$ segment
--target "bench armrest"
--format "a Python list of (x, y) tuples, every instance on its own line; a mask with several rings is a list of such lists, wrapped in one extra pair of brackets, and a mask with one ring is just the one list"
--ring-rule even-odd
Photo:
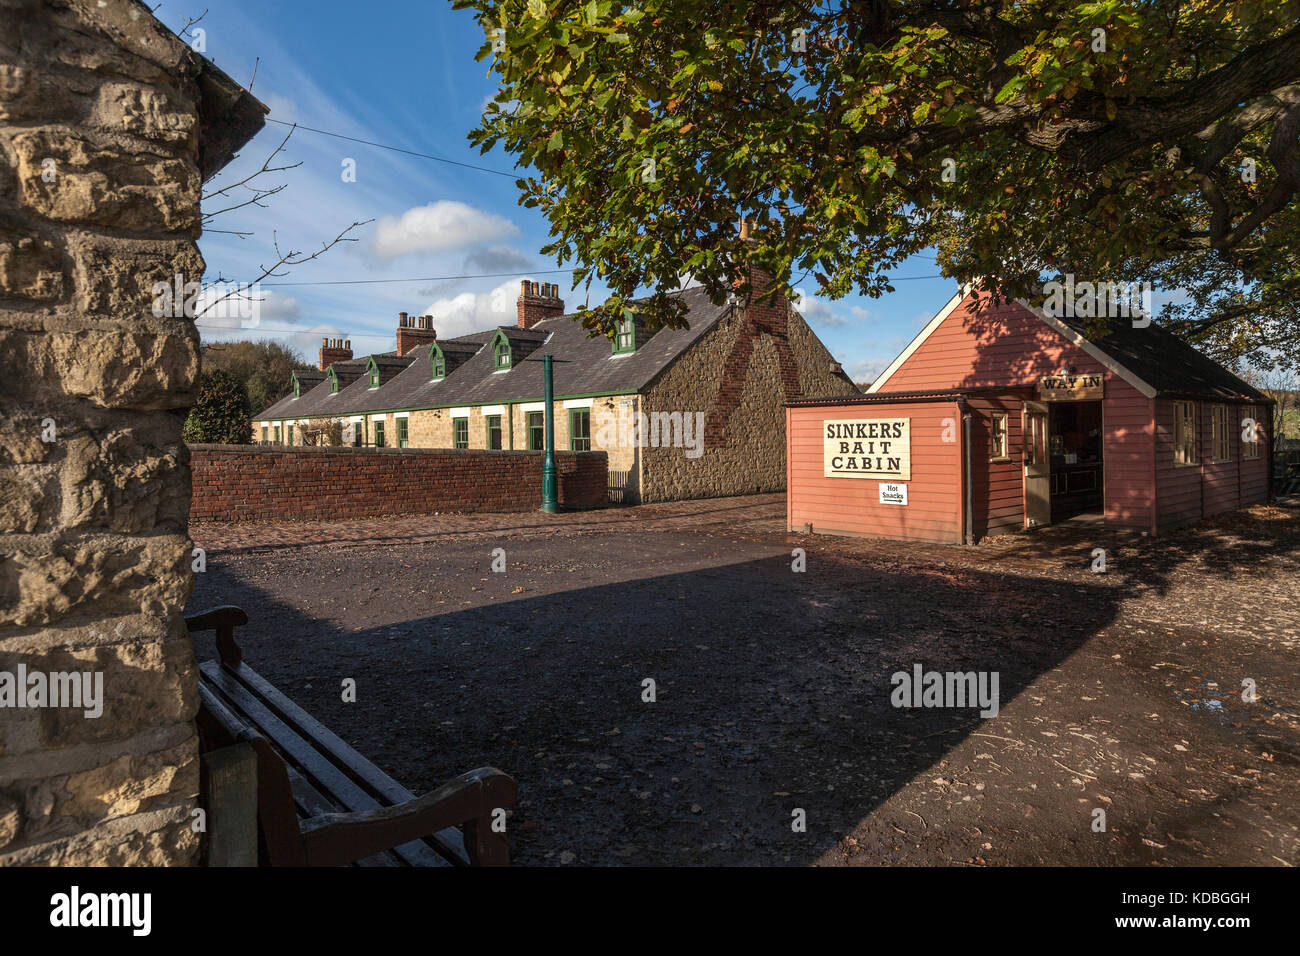
[(234, 638), (234, 627), (247, 625), (249, 619), (247, 613), (237, 606), (225, 605), (202, 612), (184, 616), (189, 633), (216, 630), (216, 643), (221, 662), (228, 667), (238, 667), (242, 660), (242, 651)]
[(323, 814), (302, 822), (301, 830), (307, 866), (334, 866), (343, 865), (452, 827), (461, 828), (472, 865), (506, 865), (510, 861), (504, 835), (491, 830), (493, 810), (514, 805), (518, 790), (513, 779), (495, 768), (480, 768), (456, 777), (427, 794), (395, 806), (359, 812)]

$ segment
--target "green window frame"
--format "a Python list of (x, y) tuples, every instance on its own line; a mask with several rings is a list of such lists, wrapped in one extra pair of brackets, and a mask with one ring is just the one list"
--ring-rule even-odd
[(269, 427), (264, 423), (261, 427), (261, 439), (262, 443), (267, 443), (268, 439)]
[(635, 325), (629, 318), (618, 319), (613, 345), (613, 354), (626, 354), (634, 352), (636, 346)]
[(290, 446), (294, 444), (294, 426), (291, 422), (287, 427), (287, 442)]
[(453, 433), (453, 447), (457, 449), (468, 449), (469, 445), (469, 436), (468, 432), (469, 420), (467, 417), (457, 417), (452, 419)]
[(381, 419), (374, 422), (375, 438), (375, 447), (381, 448), (385, 446), (385, 422)]
[(409, 433), (408, 418), (405, 417), (396, 419), (397, 431), (397, 444), (399, 448), (406, 448), (409, 444)]
[(432, 367), (432, 380), (444, 378), (446, 374), (446, 363), (445, 356), (439, 346), (436, 343), (431, 346), (429, 354)]
[(300, 398), (300, 383), (295, 374), (293, 378), (293, 389), (295, 398)]
[(339, 379), (333, 365), (331, 365), (328, 371), (328, 375), (330, 383), (331, 394), (337, 394), (339, 390)]
[(487, 427), (487, 448), (493, 450), (500, 450), (503, 448), (502, 419), (502, 415), (490, 415), (486, 417)]
[(280, 425), (276, 425), (274, 429), (275, 444), (282, 444), (282, 429)]
[(590, 412), (590, 408), (576, 408), (570, 410), (569, 423), (570, 449), (576, 451), (591, 451)]
[(543, 450), (545, 437), (544, 412), (535, 411), (527, 413), (527, 422), (528, 450)]
[(495, 369), (500, 370), (511, 368), (512, 358), (511, 349), (509, 341), (503, 333), (498, 332), (494, 342)]

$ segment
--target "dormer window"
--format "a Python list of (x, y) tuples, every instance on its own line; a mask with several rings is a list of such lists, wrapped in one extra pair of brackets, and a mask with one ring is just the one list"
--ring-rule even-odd
[(631, 319), (625, 317), (618, 320), (613, 345), (613, 355), (634, 353), (636, 347), (635, 334), (635, 326)]
[(495, 369), (500, 370), (510, 369), (512, 362), (512, 352), (510, 343), (505, 334), (499, 331), (494, 341)]
[(295, 375), (293, 378), (293, 390), (295, 399), (300, 397), (300, 383), (297, 377)]
[(330, 388), (331, 394), (336, 394), (339, 392), (340, 384), (338, 376), (335, 368), (332, 364), (328, 371), (328, 375), (330, 383)]
[(381, 383), (380, 371), (374, 359), (372, 357), (368, 363), (367, 369), (370, 389), (378, 388)]
[(432, 367), (432, 380), (438, 380), (444, 378), (446, 374), (446, 361), (443, 352), (436, 343), (431, 346), (429, 353)]

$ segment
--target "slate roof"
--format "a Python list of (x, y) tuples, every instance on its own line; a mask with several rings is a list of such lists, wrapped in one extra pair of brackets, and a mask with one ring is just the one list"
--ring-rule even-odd
[[(290, 396), (252, 417), (256, 420), (284, 418), (335, 417), (381, 411), (541, 400), (543, 396), (542, 361), (527, 361), (554, 354), (554, 396), (599, 395), (636, 392), (644, 389), (714, 325), (730, 308), (729, 304), (714, 305), (701, 287), (682, 292), (689, 329), (662, 329), (652, 334), (642, 327), (637, 328), (637, 349), (631, 354), (613, 356), (609, 339), (603, 336), (589, 337), (585, 329), (569, 315), (542, 321), (526, 331), (515, 326), (502, 326), (438, 342), (448, 361), (447, 375), (433, 382), (429, 347), (420, 347), (400, 358), (414, 360), (373, 391), (364, 376), (331, 396), (327, 379), (296, 401)], [(497, 372), (491, 343), (499, 329), (511, 341), (514, 358), (511, 369)], [(359, 363), (363, 373), (368, 356), (338, 365)]]
[[(1268, 402), (1268, 397), (1166, 329), (1153, 324), (1143, 328), (1134, 328), (1130, 319), (1118, 318), (1110, 321), (1107, 334), (1089, 340), (1125, 368), (1157, 390), (1160, 395), (1174, 397), (1181, 396), (1210, 399), (1234, 399)], [(1080, 317), (1057, 317), (1060, 321), (1087, 339), (1087, 319)]]

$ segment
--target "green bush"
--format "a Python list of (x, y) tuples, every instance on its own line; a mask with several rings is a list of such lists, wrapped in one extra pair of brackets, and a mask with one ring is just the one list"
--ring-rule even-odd
[(196, 400), (183, 426), (183, 439), (189, 443), (249, 444), (252, 440), (250, 403), (246, 388), (233, 374), (222, 369), (209, 369), (202, 373)]

